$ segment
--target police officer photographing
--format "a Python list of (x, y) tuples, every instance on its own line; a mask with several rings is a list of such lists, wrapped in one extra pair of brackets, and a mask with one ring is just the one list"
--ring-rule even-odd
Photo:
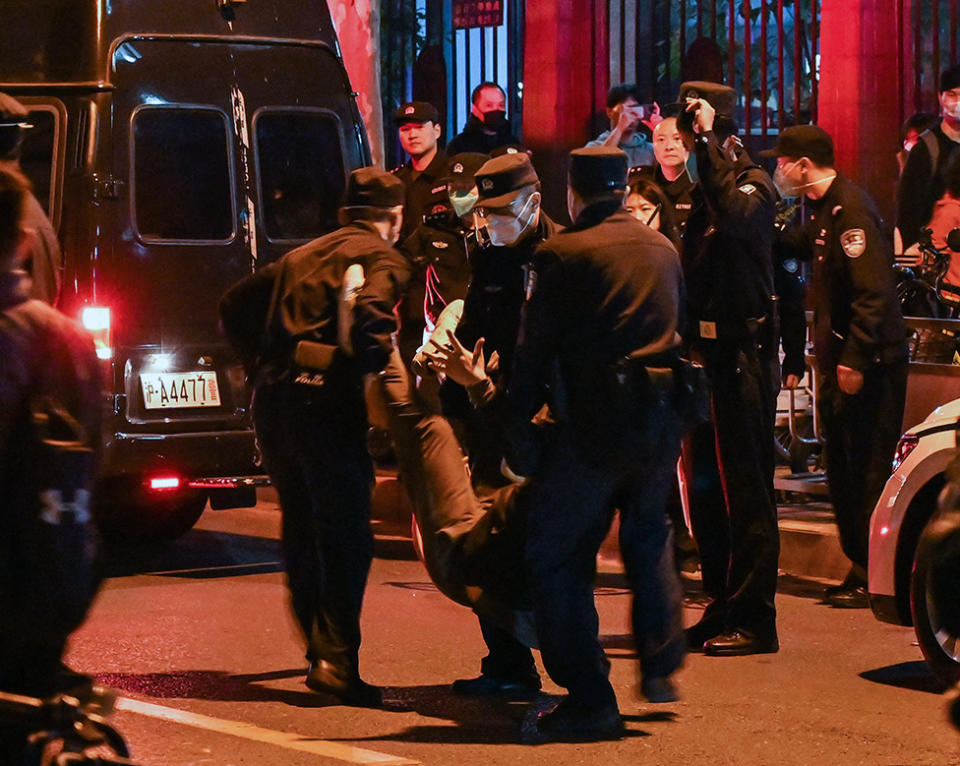
[[(692, 354), (703, 362), (712, 387), (713, 432), (705, 442), (714, 445), (723, 488), (691, 497), (691, 526), (700, 550), (704, 590), (711, 600), (699, 622), (687, 630), (690, 644), (714, 656), (775, 652), (779, 649), (774, 600), (777, 586), (779, 539), (773, 481), (775, 462), (773, 435), (779, 377), (771, 247), (774, 234), (776, 192), (768, 175), (750, 159), (737, 138), (732, 115), (737, 97), (731, 88), (710, 82), (689, 82), (681, 86), (678, 125), (687, 145), (694, 151), (704, 204), (692, 212), (685, 227), (683, 262), (688, 291), (687, 343)], [(694, 453), (694, 474), (702, 457)]]
[[(362, 168), (351, 173), (339, 219), (344, 227), (296, 249), (230, 289), (221, 302), (221, 320), (227, 335), (249, 360), (250, 345), (260, 345), (255, 381), (254, 422), (267, 469), (279, 496), (283, 517), (282, 542), (293, 609), (306, 638), (309, 667), (305, 685), (355, 706), (378, 706), (383, 702), (380, 689), (364, 682), (359, 675), (360, 611), (374, 546), (369, 522), (373, 467), (366, 447), (367, 415), (364, 399), (363, 375), (383, 369), (390, 355), (397, 326), (393, 311), (409, 274), (406, 261), (393, 247), (401, 228), (404, 186), (395, 176), (375, 168)], [(250, 306), (263, 305), (264, 286), (271, 297), (259, 331), (265, 336), (251, 341)], [(347, 311), (353, 293), (355, 307)]]
[(788, 127), (780, 135), (775, 147), (764, 154), (777, 157), (775, 180), (783, 196), (806, 196), (815, 215), (805, 234), (813, 264), (811, 288), (815, 297), (814, 341), (819, 383), (817, 399), (824, 429), (827, 477), (843, 550), (853, 565), (841, 586), (826, 589), (825, 600), (836, 607), (868, 607), (866, 584), (870, 516), (887, 480), (903, 417), (908, 365), (907, 334), (896, 295), (892, 245), (885, 234), (879, 213), (868, 196), (835, 169), (833, 141), (827, 132), (816, 125)]

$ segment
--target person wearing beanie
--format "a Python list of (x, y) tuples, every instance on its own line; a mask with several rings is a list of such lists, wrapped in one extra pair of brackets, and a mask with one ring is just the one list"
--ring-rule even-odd
[(897, 216), (897, 229), (901, 246), (897, 249), (897, 253), (907, 249), (919, 242), (922, 229), (928, 225), (933, 213), (935, 203), (943, 196), (945, 188), (944, 174), (951, 157), (960, 151), (960, 64), (956, 64), (940, 73), (939, 86), (940, 122), (921, 134), (908, 155), (898, 189)]
[(373, 468), (366, 444), (367, 414), (364, 398), (364, 374), (381, 372), (391, 355), (397, 323), (393, 311), (410, 273), (406, 259), (393, 247), (401, 230), (404, 184), (386, 171), (368, 166), (351, 172), (339, 216), (343, 227), (296, 249), (232, 287), (220, 302), (222, 330), (246, 362), (254, 385), (254, 424), (268, 473), (278, 493), (283, 517), (282, 542), (292, 607), (306, 640), (307, 687), (352, 706), (377, 707), (383, 703), (380, 689), (363, 681), (359, 672), (360, 614), (366, 580), (373, 554), (370, 509)]
[(545, 403), (545, 390), (564, 393), (550, 402), (556, 426), (540, 456), (524, 439), (515, 441), (510, 467), (529, 477), (524, 556), (541, 657), (551, 678), (569, 693), (552, 711), (541, 713), (530, 742), (619, 739), (623, 731), (618, 704), (608, 678), (609, 664), (598, 636), (593, 590), (594, 560), (617, 507), (621, 515), (620, 544), (634, 600), (633, 627), (640, 663), (639, 695), (654, 703), (678, 699), (671, 677), (686, 656), (681, 617), (681, 590), (673, 562), (669, 527), (664, 508), (679, 450), (681, 427), (674, 375), (679, 358), (683, 281), (678, 254), (668, 239), (636, 219), (623, 206), (628, 160), (622, 151), (606, 147), (576, 149), (570, 156), (568, 206), (573, 225), (543, 242), (531, 267), (527, 302), (505, 396), (486, 373), (483, 340), (471, 348), (452, 336), (450, 348), (435, 351), (434, 365), (468, 389), (472, 401), (482, 409), (499, 405), (508, 412), (509, 433), (518, 434)]

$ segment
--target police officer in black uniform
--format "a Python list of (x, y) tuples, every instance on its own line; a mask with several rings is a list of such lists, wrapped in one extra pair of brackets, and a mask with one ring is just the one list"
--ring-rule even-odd
[[(380, 689), (361, 680), (358, 665), (361, 604), (374, 549), (369, 522), (373, 470), (366, 446), (367, 415), (364, 401), (363, 375), (383, 369), (392, 350), (396, 323), (393, 311), (409, 274), (406, 260), (393, 248), (401, 226), (404, 186), (396, 177), (375, 168), (362, 168), (351, 173), (340, 215), (342, 228), (300, 247), (231, 289), (221, 302), (221, 320), (227, 335), (247, 350), (252, 344), (244, 335), (253, 326), (245, 315), (264, 300), (253, 297), (257, 286), (271, 286), (255, 386), (254, 416), (258, 439), (283, 512), (283, 547), (294, 612), (307, 640), (308, 687), (356, 706), (378, 706), (382, 701)], [(352, 324), (340, 304), (350, 296), (340, 296), (351, 281), (357, 290)]]
[(451, 302), (465, 297), (470, 279), (470, 258), (478, 243), (473, 210), (478, 198), (474, 174), (489, 158), (486, 154), (464, 153), (449, 158), (449, 175), (443, 179), (447, 196), (445, 206), (427, 215), (424, 222), (400, 245), (400, 249), (410, 261), (414, 269), (406, 300), (411, 307), (420, 306), (428, 332), (432, 331), (441, 312)]
[[(541, 208), (540, 181), (526, 153), (504, 153), (486, 162), (476, 171), (475, 178), (478, 192), (477, 213), (484, 244), (471, 252), (471, 278), (456, 336), (470, 348), (483, 336), (488, 360), (495, 354), (499, 360), (496, 372), (490, 371), (498, 385), (505, 387), (508, 381), (520, 324), (521, 309), (531, 286), (528, 276), (536, 247), (560, 229)], [(527, 696), (538, 691), (541, 685), (533, 657), (528, 647), (490, 620), (478, 614), (481, 628), (489, 653), (481, 662), (481, 675), (471, 679), (458, 679), (452, 689), (459, 694)], [(474, 486), (483, 492), (510, 484), (501, 467), (505, 454), (503, 436), (486, 415), (476, 412), (470, 407), (462, 387), (448, 380), (440, 390), (444, 413), (458, 425), (468, 458)]]
[(805, 195), (815, 214), (806, 232), (813, 259), (812, 290), (815, 297), (814, 342), (819, 381), (818, 402), (824, 428), (827, 476), (843, 549), (853, 566), (843, 584), (826, 592), (826, 601), (837, 607), (867, 607), (866, 580), (870, 515), (890, 473), (890, 465), (901, 432), (908, 366), (907, 335), (895, 289), (892, 245), (884, 233), (883, 221), (869, 197), (835, 170), (833, 143), (828, 133), (817, 126), (806, 125), (786, 128), (769, 154), (777, 157), (776, 181), (785, 196)]
[[(774, 232), (776, 192), (768, 175), (744, 152), (731, 117), (736, 99), (733, 89), (709, 82), (690, 82), (681, 86), (678, 125), (695, 154), (704, 204), (687, 219), (683, 256), (689, 307), (686, 340), (693, 355), (703, 361), (712, 387), (713, 428), (723, 492), (696, 492), (690, 506), (692, 531), (700, 549), (704, 591), (711, 599), (699, 623), (687, 630), (690, 644), (716, 656), (774, 652), (779, 649), (774, 600), (777, 586), (779, 538), (773, 480), (775, 461), (773, 437), (779, 378), (771, 248)], [(693, 455), (694, 474), (699, 456)]]
[[(531, 459), (530, 501), (526, 525), (526, 563), (543, 662), (551, 677), (570, 693), (555, 709), (539, 717), (535, 741), (583, 741), (617, 738), (622, 730), (617, 701), (608, 679), (609, 663), (600, 644), (593, 592), (596, 553), (610, 526), (615, 507), (621, 511), (621, 551), (634, 597), (633, 626), (642, 671), (641, 692), (653, 702), (677, 699), (670, 677), (685, 655), (679, 582), (673, 566), (670, 530), (664, 507), (679, 449), (680, 429), (674, 373), (680, 345), (679, 329), (683, 307), (683, 279), (677, 252), (665, 237), (643, 225), (622, 207), (627, 169), (626, 155), (621, 150), (592, 146), (571, 152), (569, 205), (573, 226), (543, 242), (535, 257), (530, 298), (525, 308), (506, 399), (514, 424), (526, 423), (542, 407), (546, 388), (566, 393), (551, 397), (558, 423), (539, 461)], [(471, 399), (491, 405), (494, 385), (474, 369), (467, 375), (482, 378), (470, 387)], [(459, 375), (452, 363), (447, 374)]]

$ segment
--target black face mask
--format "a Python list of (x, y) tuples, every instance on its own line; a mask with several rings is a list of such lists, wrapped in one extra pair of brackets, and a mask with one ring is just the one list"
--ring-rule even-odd
[(485, 127), (491, 130), (498, 130), (506, 124), (506, 112), (503, 110), (493, 110), (483, 114), (483, 123)]

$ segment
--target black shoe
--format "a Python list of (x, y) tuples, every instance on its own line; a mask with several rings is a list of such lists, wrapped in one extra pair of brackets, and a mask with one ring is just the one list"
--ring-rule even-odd
[(456, 695), (469, 696), (501, 696), (516, 699), (532, 699), (539, 694), (541, 687), (541, 680), (537, 677), (518, 679), (508, 679), (483, 674), (475, 678), (455, 680), (450, 687)]
[(621, 739), (624, 732), (623, 724), (618, 710), (615, 704), (598, 708), (579, 705), (566, 698), (549, 712), (541, 713), (538, 717), (535, 729), (528, 738), (529, 744), (540, 744), (552, 742), (589, 742)]
[(383, 698), (381, 688), (364, 682), (358, 675), (351, 676), (336, 669), (330, 662), (320, 661), (310, 665), (305, 682), (306, 686), (316, 693), (332, 695), (346, 705), (355, 707), (376, 708), (383, 707)]
[(679, 695), (675, 686), (669, 677), (665, 676), (645, 678), (641, 679), (641, 685), (640, 690), (642, 695), (648, 702), (658, 704), (674, 702), (679, 700)]
[(768, 636), (760, 636), (750, 631), (743, 629), (736, 629), (724, 633), (715, 637), (704, 644), (704, 652), (710, 656), (738, 656), (779, 652), (779, 643), (776, 635)]
[(693, 625), (685, 629), (685, 634), (687, 642), (688, 648), (695, 651), (703, 651), (705, 643), (711, 639), (723, 633), (723, 619), (719, 617), (705, 617)]
[(825, 593), (824, 601), (832, 606), (836, 608), (859, 608), (863, 609), (869, 607), (869, 597), (866, 588), (862, 586), (848, 587), (837, 590), (830, 593)]

